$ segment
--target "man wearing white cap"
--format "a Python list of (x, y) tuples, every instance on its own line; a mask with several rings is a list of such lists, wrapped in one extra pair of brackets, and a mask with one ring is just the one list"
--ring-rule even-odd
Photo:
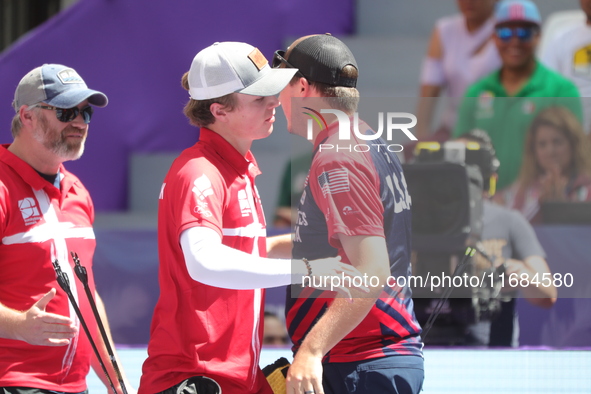
[(139, 389), (139, 393), (251, 393), (272, 394), (271, 389), (258, 365), (263, 332), (264, 288), (289, 284), (305, 275), (354, 275), (359, 272), (333, 258), (313, 261), (265, 258), (267, 248), (265, 224), (260, 198), (254, 184), (255, 178), (260, 172), (250, 149), (252, 141), (270, 136), (273, 128), (275, 109), (280, 103), (276, 96), (289, 82), (297, 70), (273, 70), (261, 52), (247, 43), (221, 42), (204, 49), (195, 56), (190, 69), (183, 77), (182, 84), (191, 96), (183, 111), (192, 124), (201, 128), (198, 142), (180, 154), (166, 176), (160, 193), (158, 227), (160, 297), (156, 306), (151, 326), (151, 334)]
[[(106, 321), (104, 307), (95, 290), (91, 267), (96, 243), (92, 227), (94, 216), (93, 206), (89, 193), (78, 179), (62, 166), (65, 161), (78, 159), (82, 155), (94, 106), (103, 107), (109, 102), (103, 93), (89, 89), (77, 72), (71, 68), (56, 64), (47, 64), (36, 68), (23, 77), (16, 90), (13, 105), (16, 112), (12, 122), (13, 143), (0, 146), (0, 350), (0, 393), (11, 394), (81, 393), (87, 391), (86, 378), (91, 365), (108, 388), (108, 380), (93, 353), (88, 337), (79, 330), (80, 322), (70, 305), (67, 294), (59, 288), (52, 262), (57, 261), (63, 272), (68, 275), (72, 292), (77, 299), (82, 315), (89, 317), (88, 322), (94, 322), (92, 310), (83, 287), (73, 277), (74, 264), (69, 252), (75, 252), (88, 270), (90, 289), (94, 292), (101, 320)], [(95, 340), (102, 360), (108, 360), (107, 350), (101, 340)], [(111, 379), (115, 383), (115, 375), (111, 363), (106, 363)], [(87, 324), (93, 336), (97, 331), (97, 324)], [(117, 382), (116, 389), (122, 391)]]

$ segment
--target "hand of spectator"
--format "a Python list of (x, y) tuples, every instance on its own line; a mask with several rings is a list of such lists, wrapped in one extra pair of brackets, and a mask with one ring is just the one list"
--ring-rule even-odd
[(336, 291), (340, 294), (346, 296), (349, 301), (352, 301), (352, 295), (350, 289), (355, 289), (369, 294), (369, 288), (365, 286), (361, 272), (351, 265), (341, 262), (341, 256), (315, 260), (309, 262), (312, 274), (309, 283), (313, 287), (322, 290), (327, 290)]
[(52, 289), (38, 301), (28, 310), (22, 313), (22, 319), (16, 327), (15, 334), (17, 338), (28, 343), (33, 345), (52, 346), (63, 346), (70, 344), (70, 339), (76, 336), (78, 332), (78, 328), (74, 325), (74, 321), (67, 317), (46, 312), (45, 309), (48, 303), (52, 300), (56, 293), (56, 289)]
[(552, 280), (552, 276), (544, 258), (534, 255), (526, 258), (523, 261), (511, 259), (507, 260), (505, 264), (506, 268), (505, 273), (505, 291), (521, 289), (523, 297), (534, 305), (549, 309), (556, 302), (557, 294), (557, 290)]
[[(522, 261), (514, 259), (506, 259), (505, 262), (505, 274), (506, 278), (510, 278), (512, 276), (518, 278), (522, 278), (521, 274), (526, 274), (528, 278), (527, 282), (529, 283), (529, 279), (535, 275), (535, 271), (534, 271)], [(507, 286), (508, 281), (505, 280), (505, 289), (515, 290), (515, 287)], [(522, 283), (518, 280), (512, 283)]]
[(567, 199), (566, 190), (568, 179), (562, 175), (559, 167), (556, 167), (542, 176), (540, 181), (541, 187), (539, 201), (564, 201)]
[(286, 392), (289, 393), (323, 394), (324, 392), (322, 382), (323, 369), (321, 356), (315, 356), (304, 350), (300, 349), (296, 355), (293, 362), (289, 368), (286, 378)]

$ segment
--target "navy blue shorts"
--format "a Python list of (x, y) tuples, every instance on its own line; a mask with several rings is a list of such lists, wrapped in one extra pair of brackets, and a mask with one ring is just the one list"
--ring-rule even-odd
[(374, 394), (378, 393), (399, 394), (416, 394), (421, 391), (424, 378), (424, 359), (418, 356), (391, 356), (355, 362), (345, 363), (329, 363), (323, 365), (323, 385), (326, 394)]

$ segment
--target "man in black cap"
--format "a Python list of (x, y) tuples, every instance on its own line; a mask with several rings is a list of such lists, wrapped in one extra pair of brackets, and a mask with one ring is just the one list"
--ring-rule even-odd
[(354, 56), (343, 42), (328, 34), (302, 37), (294, 42), (286, 51), (276, 51), (274, 59), (274, 67), (298, 68), (298, 72), (280, 95), (290, 132), (311, 140), (314, 145), (314, 155), (305, 188), (299, 203), (294, 232), (293, 258), (318, 258), (338, 255), (364, 274), (371, 294), (356, 292), (353, 303), (335, 296), (334, 292), (324, 291), (293, 284), (286, 298), (286, 321), (295, 356), (287, 377), (287, 393), (418, 393), (424, 383), (421, 329), (414, 315), (410, 289), (397, 279), (407, 277), (410, 271), (411, 234), (410, 199), (399, 160), (364, 122), (360, 121), (357, 128), (351, 126), (360, 96), (356, 88), (358, 69)]

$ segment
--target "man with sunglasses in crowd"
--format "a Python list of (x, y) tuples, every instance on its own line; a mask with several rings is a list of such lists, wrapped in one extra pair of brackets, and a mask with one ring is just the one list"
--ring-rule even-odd
[[(358, 68), (354, 55), (343, 42), (328, 34), (300, 37), (285, 51), (276, 51), (274, 59), (274, 67), (298, 69), (297, 73), (279, 97), (286, 117), (289, 132), (309, 139), (313, 144), (313, 156), (307, 180), (299, 203), (293, 239), (293, 258), (315, 258), (338, 256), (362, 272), (370, 289), (369, 295), (352, 290), (356, 298), (350, 303), (330, 292), (294, 285), (286, 291), (286, 322), (295, 355), (287, 376), (287, 392), (311, 394), (367, 394), (382, 393), (415, 394), (421, 390), (424, 376), (422, 351), (421, 328), (414, 315), (410, 288), (403, 284), (398, 285), (395, 278), (408, 277), (410, 271), (411, 201), (397, 154), (385, 148), (385, 140), (379, 139), (368, 142), (351, 132), (351, 140), (339, 140), (341, 119), (334, 116), (336, 109), (347, 119), (353, 120), (359, 100), (357, 88)], [(364, 135), (376, 133), (360, 120), (357, 130)], [(372, 149), (346, 149), (352, 145), (363, 146), (366, 141)], [(319, 122), (307, 122), (313, 113)], [(339, 152), (334, 146), (344, 147)]]
[(458, 121), (453, 134), (455, 138), (474, 129), (484, 129), (490, 136), (502, 165), (499, 169), (498, 188), (503, 189), (515, 180), (521, 166), (521, 160), (524, 147), (524, 137), (531, 122), (539, 111), (549, 106), (566, 106), (582, 121), (582, 106), (577, 88), (571, 81), (547, 68), (537, 60), (535, 52), (540, 39), (541, 17), (537, 6), (530, 0), (503, 0), (497, 4), (495, 12), (496, 23), (494, 40), (502, 60), (501, 68), (478, 81), (468, 88), (458, 114)]
[[(13, 143), (0, 146), (0, 394), (15, 394), (83, 393), (87, 390), (86, 377), (91, 366), (108, 388), (110, 383), (93, 352), (89, 339), (80, 331), (80, 322), (70, 304), (67, 294), (59, 288), (52, 262), (57, 261), (63, 272), (68, 275), (70, 286), (93, 336), (102, 360), (109, 360), (108, 352), (97, 334), (97, 326), (83, 286), (73, 276), (74, 263), (69, 252), (75, 252), (88, 270), (89, 280), (103, 322), (107, 321), (103, 303), (96, 292), (91, 268), (95, 246), (93, 229), (94, 211), (90, 195), (78, 178), (64, 168), (63, 162), (78, 159), (82, 155), (94, 106), (105, 107), (108, 101), (105, 94), (89, 89), (74, 69), (59, 64), (46, 64), (27, 73), (17, 86), (13, 103), (16, 114), (12, 121)], [(118, 392), (122, 392), (111, 363), (104, 364)]]

